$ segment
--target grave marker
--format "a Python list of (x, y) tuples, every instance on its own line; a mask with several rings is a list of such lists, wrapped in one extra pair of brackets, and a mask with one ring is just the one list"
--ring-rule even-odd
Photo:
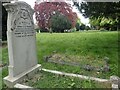
[(30, 76), (34, 75), (34, 74), (40, 67), (39, 63), (38, 65), (37, 63), (36, 46), (36, 33), (34, 29), (33, 16), (34, 11), (33, 10), (27, 3), (23, 2), (13, 2), (15, 3), (10, 3), (4, 4), (5, 7), (8, 13), (7, 30), (8, 28), (7, 33), (8, 46), (9, 60), (9, 75), (6, 77), (4, 79), (5, 84), (9, 87), (12, 87), (17, 83), (23, 80), (24, 77), (25, 79), (25, 76)]

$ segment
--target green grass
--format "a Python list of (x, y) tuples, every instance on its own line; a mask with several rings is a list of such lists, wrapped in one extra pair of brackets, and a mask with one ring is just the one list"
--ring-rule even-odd
[[(118, 39), (118, 33), (116, 32), (82, 32), (78, 33), (52, 33), (54, 34), (45, 33), (37, 34), (37, 51), (38, 59), (39, 63), (41, 63), (43, 67), (49, 69), (53, 69), (61, 71), (69, 72), (93, 76), (103, 78), (108, 78), (112, 75), (118, 75)], [(43, 56), (47, 56), (53, 54), (53, 51), (55, 51), (60, 54), (75, 56), (76, 55), (82, 57), (92, 57), (89, 59), (93, 58), (97, 59), (97, 60), (105, 58), (103, 57), (107, 57), (110, 59), (109, 64), (111, 71), (106, 73), (100, 72), (98, 75), (96, 72), (92, 72), (81, 70), (80, 68), (71, 66), (63, 65), (61, 65), (49, 63), (44, 62), (43, 57)]]
[(2, 64), (8, 64), (9, 59), (8, 58), (8, 48), (7, 47), (3, 47), (2, 50)]
[(88, 80), (84, 80), (74, 77), (65, 76), (61, 75), (57, 75), (50, 73), (42, 71), (35, 75), (32, 79), (27, 80), (29, 79), (26, 79), (22, 84), (31, 86), (35, 88), (111, 88), (111, 84), (110, 83), (106, 84), (108, 83), (99, 83), (94, 81)]
[(0, 90), (2, 89), (2, 72), (0, 72)]
[[(2, 89), (2, 71), (0, 71), (0, 90)], [(2, 64), (2, 48), (0, 46), (0, 64)]]
[[(36, 38), (37, 44), (37, 53), (38, 61), (42, 66), (44, 68), (48, 69), (52, 69), (65, 72), (73, 73), (98, 77), (103, 78), (108, 78), (112, 75), (118, 75), (118, 32), (99, 32), (85, 31), (87, 32), (69, 33), (53, 33), (51, 34), (47, 33), (43, 33), (37, 34)], [(77, 67), (73, 66), (56, 64), (52, 63), (45, 62), (43, 57), (46, 56), (53, 54), (53, 52), (57, 52), (57, 54), (74, 57), (74, 56), (85, 57), (91, 57), (87, 60), (88, 64), (90, 59), (90, 61), (96, 59), (98, 63), (100, 59), (101, 60), (103, 60), (104, 57), (108, 57), (110, 59), (109, 64), (111, 71), (109, 72), (103, 73), (105, 72), (100, 72), (98, 73), (94, 71), (86, 71)], [(3, 47), (2, 50), (2, 60), (3, 64), (9, 63), (8, 62), (8, 52), (7, 47)], [(8, 74), (7, 69), (3, 70), (3, 77), (4, 77)], [(98, 65), (97, 63), (96, 65)], [(74, 60), (75, 62), (75, 59)]]

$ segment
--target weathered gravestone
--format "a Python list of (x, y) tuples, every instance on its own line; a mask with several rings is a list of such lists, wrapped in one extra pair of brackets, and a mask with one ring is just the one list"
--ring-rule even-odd
[(8, 46), (9, 60), (9, 68), (8, 66), (9, 71), (9, 75), (6, 77), (4, 79), (5, 84), (9, 87), (13, 87), (16, 83), (21, 82), (26, 76), (29, 77), (33, 76), (36, 71), (41, 67), (39, 66), (41, 65), (37, 64), (36, 45), (36, 36), (34, 28), (33, 17), (34, 10), (33, 12), (33, 10), (27, 3), (23, 2), (13, 2), (15, 3), (10, 3), (4, 4), (5, 7), (8, 13), (7, 30), (8, 28), (7, 33)]

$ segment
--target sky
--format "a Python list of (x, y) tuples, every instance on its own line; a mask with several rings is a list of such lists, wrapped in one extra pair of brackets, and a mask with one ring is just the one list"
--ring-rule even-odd
[[(87, 19), (83, 17), (81, 13), (80, 13), (76, 7), (73, 7), (73, 12), (76, 12), (82, 23), (87, 24), (85, 25), (89, 25), (88, 22), (89, 24), (89, 19), (87, 17)], [(32, 9), (33, 8), (36, 0), (18, 0), (19, 1), (24, 1), (30, 5), (31, 5)], [(34, 14), (34, 23), (36, 23), (35, 16)], [(17, 1), (17, 0), (16, 0), (16, 1)]]

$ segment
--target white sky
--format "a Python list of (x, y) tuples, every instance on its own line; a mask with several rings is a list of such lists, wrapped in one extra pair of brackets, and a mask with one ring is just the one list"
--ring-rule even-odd
[[(73, 11), (76, 12), (82, 23), (87, 24), (85, 25), (89, 25), (88, 22), (89, 24), (89, 19), (84, 18), (81, 13), (80, 13), (76, 7), (73, 7)], [(19, 1), (24, 1), (30, 5), (31, 5), (32, 9), (33, 8), (36, 0), (18, 0)], [(36, 23), (35, 16), (34, 14), (34, 23)], [(16, 1), (17, 1), (17, 0), (16, 0)]]

